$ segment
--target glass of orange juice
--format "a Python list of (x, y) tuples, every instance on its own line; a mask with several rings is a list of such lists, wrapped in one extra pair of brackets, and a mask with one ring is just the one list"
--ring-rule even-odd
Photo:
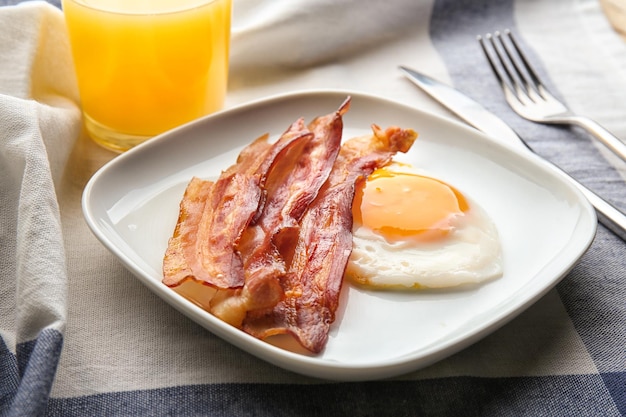
[(223, 106), (227, 87), (230, 34), (231, 0), (62, 0), (78, 82), (82, 110), (87, 131), (93, 140), (106, 148), (122, 152), (160, 133), (217, 110)]

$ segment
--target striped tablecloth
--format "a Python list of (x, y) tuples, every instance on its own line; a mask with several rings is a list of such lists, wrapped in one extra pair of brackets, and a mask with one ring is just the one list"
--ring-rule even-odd
[[(553, 290), (505, 326), (466, 349), (428, 367), (387, 381), (337, 382), (308, 378), (270, 365), (216, 337), (163, 302), (135, 279), (94, 237), (83, 220), (80, 201), (82, 190), (93, 173), (116, 155), (97, 146), (82, 134), (77, 92), (59, 3), (0, 1), (0, 327), (0, 415), (119, 416), (182, 415), (257, 416), (402, 416), (425, 415), (507, 416), (528, 415), (571, 416), (616, 416), (626, 414), (626, 244), (600, 225), (591, 248)], [(335, 0), (234, 0), (232, 60), (227, 107), (293, 90), (338, 88), (370, 93), (449, 117), (449, 113), (411, 85), (396, 68), (403, 63), (457, 86), (503, 118), (543, 156), (553, 161), (620, 208), (626, 210), (625, 165), (577, 128), (538, 125), (521, 119), (509, 110), (476, 42), (476, 35), (509, 27), (517, 33), (553, 89), (576, 111), (590, 116), (626, 140), (626, 42), (613, 31), (597, 0)]]

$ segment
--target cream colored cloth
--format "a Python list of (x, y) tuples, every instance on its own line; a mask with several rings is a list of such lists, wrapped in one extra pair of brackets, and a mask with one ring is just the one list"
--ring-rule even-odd
[(422, 21), (428, 11), (427, 2), (412, 0), (395, 0), (389, 1), (369, 0), (276, 0), (272, 1), (254, 0), (234, 0), (232, 44), (232, 70), (236, 72), (243, 69), (253, 70), (262, 67), (286, 67), (299, 68), (330, 61), (345, 58), (367, 48), (374, 48), (412, 29)]
[[(34, 339), (45, 328), (63, 329), (66, 318), (66, 293), (67, 279), (64, 247), (55, 184), (59, 184), (74, 142), (78, 137), (81, 129), (76, 84), (62, 14), (57, 8), (42, 2), (32, 2), (4, 9), (0, 15), (3, 39), (0, 43), (0, 180), (0, 197), (3, 281), (0, 300), (2, 321), (13, 321), (14, 334), (3, 334), (4, 338), (18, 343)], [(10, 328), (3, 324), (0, 328), (5, 332)]]

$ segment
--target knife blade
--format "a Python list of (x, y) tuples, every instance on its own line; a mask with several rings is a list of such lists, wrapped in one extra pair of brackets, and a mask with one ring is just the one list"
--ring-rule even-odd
[(535, 154), (531, 147), (509, 126), (500, 118), (460, 91), (446, 84), (424, 74), (404, 66), (400, 66), (406, 77), (413, 83), (419, 87), (433, 98), (455, 114), (462, 120), (471, 126), (481, 131), (496, 140), (505, 141), (524, 152), (531, 152), (544, 163), (548, 164), (560, 171), (584, 196), (593, 206), (597, 214), (598, 221), (626, 242), (626, 215), (604, 199), (572, 177), (555, 164)]

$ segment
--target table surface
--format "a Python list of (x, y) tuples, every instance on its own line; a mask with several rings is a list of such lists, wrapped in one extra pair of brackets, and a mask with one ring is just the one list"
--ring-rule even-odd
[[(626, 411), (626, 243), (599, 224), (592, 246), (554, 288), (507, 324), (463, 350), (422, 369), (387, 380), (340, 382), (307, 377), (278, 368), (234, 347), (179, 313), (146, 288), (92, 235), (83, 218), (81, 199), (84, 186), (95, 172), (118, 155), (96, 146), (84, 133), (74, 130), (59, 143), (44, 143), (48, 169), (55, 186), (64, 258), (61, 311), (53, 326), (45, 315), (23, 317), (34, 311), (18, 304), (25, 296), (14, 278), (21, 259), (3, 259), (0, 330), (0, 387), (0, 413), (11, 415), (326, 415), (564, 415), (625, 415)], [(539, 152), (622, 210), (626, 210), (626, 165), (578, 128), (540, 125), (520, 119), (509, 109), (477, 46), (476, 35), (508, 27), (515, 31), (550, 86), (575, 111), (590, 116), (621, 138), (626, 136), (626, 44), (610, 25), (597, 0), (555, 0), (550, 2), (470, 0), (397, 1), (396, 8), (406, 8), (409, 18), (384, 8), (368, 15), (350, 0), (335, 3), (324, 12), (307, 0), (295, 1), (299, 8), (260, 0), (234, 0), (230, 80), (226, 108), (273, 95), (301, 90), (340, 89), (376, 95), (454, 120), (459, 120), (408, 82), (396, 68), (404, 64), (452, 84), (498, 114)], [(2, 248), (19, 254), (17, 230), (8, 224), (14, 217), (3, 217)], [(3, 96), (11, 96), (11, 81), (26, 74), (0, 72), (0, 121), (6, 108)], [(54, 75), (59, 62), (33, 59), (35, 63)], [(2, 214), (18, 203), (7, 196), (2, 199)], [(18, 43), (29, 32), (17, 30), (10, 40)], [(347, 15), (363, 25), (346, 28)], [(8, 160), (12, 148), (7, 143), (0, 148)], [(0, 0), (0, 7), (19, 3), (12, 0)], [(38, 17), (32, 25), (48, 26)], [(48, 42), (63, 40), (46, 34)], [(49, 378), (36, 378), (40, 369)], [(0, 38), (0, 54), (7, 41)], [(24, 168), (24, 181), (28, 184), (28, 169)], [(54, 108), (58, 102), (41, 102)], [(366, 4), (375, 11), (375, 1)], [(49, 2), (60, 9), (60, 1)]]

